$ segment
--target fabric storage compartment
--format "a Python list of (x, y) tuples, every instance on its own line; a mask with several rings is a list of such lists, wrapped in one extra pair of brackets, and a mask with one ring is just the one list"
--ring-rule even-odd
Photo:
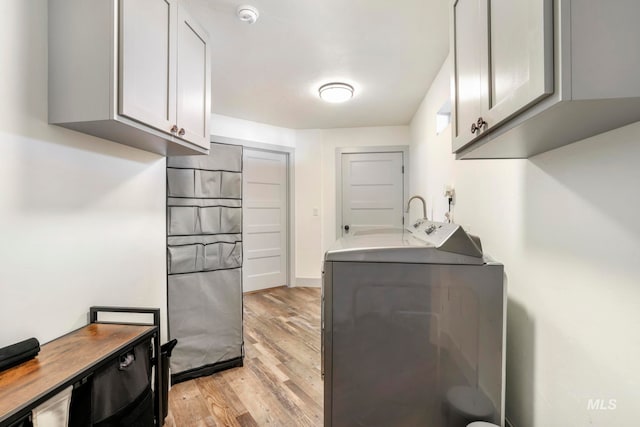
[(151, 341), (148, 340), (123, 353), (94, 374), (92, 381), (91, 400), (91, 417), (93, 425), (101, 427), (154, 427), (153, 396), (150, 385), (151, 367), (150, 359), (151, 351)]
[(217, 171), (203, 170), (195, 170), (196, 181), (195, 194), (195, 198), (219, 198), (221, 193), (221, 172)]
[(195, 190), (194, 171), (187, 169), (167, 169), (167, 194), (171, 197), (194, 197)]
[(153, 408), (153, 392), (149, 386), (139, 397), (122, 410), (110, 417), (100, 422), (94, 423), (95, 427), (155, 427)]
[(220, 194), (221, 198), (232, 198), (236, 199), (241, 197), (241, 190), (242, 176), (240, 173), (228, 172), (222, 172), (222, 176)]
[(201, 234), (215, 234), (220, 233), (221, 207), (217, 206), (212, 207), (202, 207), (198, 208), (198, 214)]
[(169, 274), (183, 273), (190, 272), (199, 271), (203, 269), (202, 255), (200, 253), (202, 250), (202, 245), (196, 244), (191, 245), (171, 246), (168, 247), (168, 266), (167, 266)]
[(168, 231), (169, 235), (188, 235), (196, 233), (197, 213), (197, 207), (189, 206), (174, 206), (168, 208)]
[(213, 270), (220, 269), (222, 265), (221, 262), (221, 247), (222, 243), (212, 243), (204, 246), (204, 254), (205, 252), (204, 261), (204, 270)]
[(239, 267), (242, 263), (242, 242), (236, 242), (234, 243), (220, 243), (221, 249), (220, 260), (221, 268), (235, 268)]
[(70, 386), (40, 405), (33, 409), (32, 414), (32, 422), (34, 427), (67, 427), (69, 420), (69, 409), (73, 387)]
[(169, 306), (169, 324), (172, 336), (178, 337), (178, 344), (172, 353), (171, 366), (174, 376), (179, 373), (180, 380), (189, 379), (189, 371), (202, 369), (217, 363), (242, 356), (242, 290), (240, 286), (241, 269), (231, 269), (189, 274), (171, 275), (168, 279), (168, 297), (172, 302)]
[(242, 263), (242, 249), (241, 242), (216, 242), (204, 246), (205, 257), (204, 258), (204, 270), (210, 270), (236, 268), (240, 267)]
[(75, 385), (72, 393), (69, 418), (69, 427), (84, 427), (91, 426), (91, 389), (92, 383), (90, 377), (83, 379), (80, 383)]
[(220, 225), (221, 233), (241, 233), (242, 230), (241, 225), (242, 212), (242, 208), (223, 207), (221, 210), (221, 220)]

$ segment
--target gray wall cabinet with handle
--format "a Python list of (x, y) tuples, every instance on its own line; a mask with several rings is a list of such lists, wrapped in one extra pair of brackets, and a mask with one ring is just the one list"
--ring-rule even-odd
[(590, 1), (574, 0), (453, 0), (451, 10), (451, 42), (453, 63), (451, 80), (452, 98), (452, 148), (458, 159), (490, 158), (526, 158), (640, 120), (640, 51), (636, 46), (640, 33), (637, 18), (640, 14), (640, 2), (633, 0)]
[(192, 18), (179, 0), (108, 0), (96, 2), (81, 0), (52, 0), (48, 3), (49, 11), (49, 122), (82, 132), (166, 156), (206, 154), (209, 146), (210, 98), (210, 48), (207, 34)]

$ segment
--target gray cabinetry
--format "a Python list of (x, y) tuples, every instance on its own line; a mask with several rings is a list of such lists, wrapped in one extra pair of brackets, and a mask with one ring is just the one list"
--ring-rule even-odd
[(97, 2), (88, 2), (81, 0), (50, 0), (49, 5), (49, 122), (96, 136), (164, 155), (184, 155), (207, 154), (209, 146), (210, 86), (210, 56), (207, 35), (191, 17), (178, 0), (113, 0)]
[(175, 92), (176, 86), (175, 33), (177, 18), (176, 2), (164, 0), (136, 0), (134, 1), (122, 1), (119, 16), (120, 31), (119, 56), (120, 60), (119, 75), (119, 113), (130, 118), (162, 131), (170, 131), (176, 120), (176, 105)]
[(453, 47), (454, 69), (452, 86), (454, 90), (452, 114), (452, 133), (454, 149), (464, 146), (479, 136), (470, 130), (471, 125), (476, 123), (477, 119), (482, 116), (482, 80), (481, 75), (483, 58), (481, 52), (482, 40), (478, 38), (483, 36), (485, 29), (482, 24), (483, 20), (481, 14), (485, 0), (457, 0), (453, 6)]
[(178, 12), (177, 39), (177, 114), (176, 122), (179, 128), (178, 135), (182, 138), (204, 147), (208, 147), (210, 136), (209, 128), (210, 114), (210, 62), (207, 38), (206, 34), (184, 7), (179, 7)]
[(640, 28), (631, 17), (640, 15), (640, 3), (632, 0), (614, 0), (606, 2), (587, 2), (575, 0), (453, 0), (452, 5), (452, 98), (453, 112), (452, 145), (458, 159), (489, 158), (525, 158), (640, 120), (640, 84), (635, 76), (640, 75), (640, 56), (633, 41), (640, 40)]
[(553, 23), (551, 10), (552, 0), (524, 0), (515, 2), (510, 0), (456, 0), (453, 4), (452, 42), (454, 47), (453, 88), (453, 150), (457, 151), (485, 135), (510, 117), (553, 92), (552, 45)]

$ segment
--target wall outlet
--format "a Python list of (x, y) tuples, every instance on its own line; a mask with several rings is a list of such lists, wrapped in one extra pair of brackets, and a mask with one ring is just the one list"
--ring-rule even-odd
[(447, 185), (445, 186), (444, 197), (451, 198), (455, 198), (455, 188), (451, 185)]

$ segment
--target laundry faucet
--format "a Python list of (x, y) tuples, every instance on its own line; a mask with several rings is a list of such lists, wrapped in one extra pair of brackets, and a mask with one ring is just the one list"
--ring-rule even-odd
[(416, 195), (414, 195), (408, 200), (406, 209), (406, 213), (409, 213), (411, 200), (418, 199), (422, 202), (423, 212), (423, 218), (418, 220), (415, 225), (416, 227), (422, 223), (423, 221), (427, 220), (426, 207), (426, 203), (423, 197)]

